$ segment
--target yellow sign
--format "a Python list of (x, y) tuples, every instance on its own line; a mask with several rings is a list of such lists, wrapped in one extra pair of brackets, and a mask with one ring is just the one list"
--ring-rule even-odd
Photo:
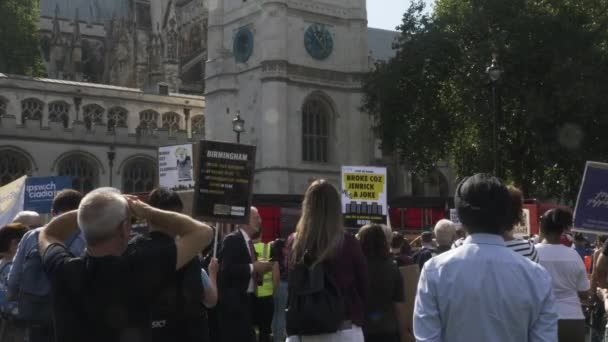
[(353, 173), (343, 173), (343, 177), (344, 191), (350, 200), (372, 200), (376, 201), (380, 200), (380, 194), (384, 191), (386, 179), (385, 180), (385, 175), (377, 174)]

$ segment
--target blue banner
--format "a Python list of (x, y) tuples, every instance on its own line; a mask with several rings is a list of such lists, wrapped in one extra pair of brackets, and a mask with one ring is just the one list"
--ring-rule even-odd
[(574, 214), (574, 227), (578, 230), (582, 230), (599, 232), (608, 233), (608, 164), (595, 162), (587, 162)]
[(51, 212), (52, 201), (57, 193), (66, 188), (70, 188), (72, 183), (71, 177), (67, 176), (61, 176), (59, 177), (30, 177), (26, 180), (24, 204), (24, 210), (30, 210), (35, 211), (41, 214), (46, 214)]

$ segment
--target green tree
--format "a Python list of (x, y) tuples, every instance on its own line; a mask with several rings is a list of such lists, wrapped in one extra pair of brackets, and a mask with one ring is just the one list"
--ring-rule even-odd
[(395, 45), (397, 56), (385, 64), (379, 64), (364, 82), (364, 108), (372, 115), (385, 151), (397, 153), (417, 173), (428, 173), (438, 160), (449, 160), (461, 176), (493, 170), (493, 133), (494, 118), (491, 87), (485, 71), (495, 53), (503, 73), (498, 85), (498, 136), (499, 176), (522, 187), (528, 197), (554, 197), (574, 200), (586, 160), (608, 161), (608, 139), (601, 139), (608, 128), (608, 29), (608, 3), (593, 0), (438, 0), (433, 14), (425, 14), (423, 2), (414, 2), (404, 16), (400, 36)]
[(42, 75), (43, 69), (39, 48), (38, 28), (39, 10), (39, 0), (1, 0), (0, 5), (0, 72), (37, 76)]

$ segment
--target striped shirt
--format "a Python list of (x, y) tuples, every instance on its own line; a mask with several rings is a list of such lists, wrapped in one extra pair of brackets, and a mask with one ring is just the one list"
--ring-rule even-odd
[(512, 250), (517, 253), (533, 261), (538, 263), (539, 259), (538, 255), (533, 243), (529, 241), (517, 238), (509, 241), (505, 241), (505, 245)]
[[(521, 239), (516, 239), (508, 241), (505, 241), (505, 245), (512, 250), (517, 253), (535, 262), (539, 261), (538, 255), (533, 243), (529, 241)], [(452, 249), (460, 247), (466, 239), (462, 238), (455, 241), (452, 246)]]

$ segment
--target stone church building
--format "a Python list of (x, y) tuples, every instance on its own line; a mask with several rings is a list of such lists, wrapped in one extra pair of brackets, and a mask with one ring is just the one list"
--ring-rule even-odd
[(385, 156), (378, 150), (369, 115), (361, 111), (363, 77), (375, 64), (393, 57), (392, 43), (398, 33), (367, 27), (366, 0), (40, 0), (40, 49), (49, 77), (45, 79), (0, 74), (0, 185), (25, 172), (34, 175), (72, 175), (78, 188), (85, 190), (98, 186), (113, 185), (129, 192), (147, 191), (155, 185), (157, 146), (198, 141), (203, 137), (214, 140), (233, 141), (232, 120), (237, 113), (246, 121), (242, 142), (258, 146), (254, 191), (261, 195), (301, 195), (312, 179), (323, 177), (338, 185), (341, 165), (387, 165), (389, 172), (389, 195), (448, 196), (452, 192), (454, 175), (446, 165), (441, 166), (427, 179), (418, 179), (391, 157)]

